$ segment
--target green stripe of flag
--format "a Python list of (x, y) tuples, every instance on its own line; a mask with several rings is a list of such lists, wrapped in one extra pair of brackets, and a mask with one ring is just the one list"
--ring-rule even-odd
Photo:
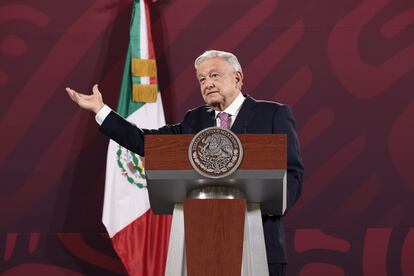
[[(135, 0), (133, 4), (132, 17), (132, 19), (130, 29), (130, 39), (131, 53), (132, 57), (136, 58), (140, 58), (141, 54), (140, 51), (141, 27), (140, 25), (141, 19), (140, 0)], [(145, 13), (143, 16), (145, 17)]]
[(144, 103), (136, 102), (132, 101), (132, 82), (140, 84), (140, 78), (133, 77), (131, 71), (131, 67), (132, 57), (136, 58), (140, 58), (140, 39), (141, 41), (140, 32), (140, 0), (135, 0), (133, 4), (132, 13), (132, 18), (130, 26), (130, 39), (126, 57), (122, 80), (121, 84), (119, 100), (118, 99), (117, 111), (120, 115), (126, 118), (131, 114), (140, 108), (144, 105)]

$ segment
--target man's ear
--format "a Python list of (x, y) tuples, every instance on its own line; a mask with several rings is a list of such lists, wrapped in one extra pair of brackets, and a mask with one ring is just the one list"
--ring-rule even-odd
[(243, 82), (243, 73), (239, 71), (237, 71), (235, 72), (236, 88), (240, 90), (241, 90)]

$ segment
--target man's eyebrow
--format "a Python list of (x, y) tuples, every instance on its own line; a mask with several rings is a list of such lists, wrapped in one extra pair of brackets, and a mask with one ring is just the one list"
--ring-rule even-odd
[(216, 69), (213, 69), (209, 70), (206, 74), (206, 75), (200, 73), (196, 75), (198, 76), (196, 77), (203, 77), (212, 73), (213, 72), (218, 73), (222, 73), (218, 70)]

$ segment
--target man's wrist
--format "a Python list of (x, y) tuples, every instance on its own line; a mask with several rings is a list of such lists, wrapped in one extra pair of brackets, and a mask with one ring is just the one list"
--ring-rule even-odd
[(106, 105), (103, 103), (101, 104), (96, 108), (92, 111), (96, 114), (98, 114), (98, 112)]

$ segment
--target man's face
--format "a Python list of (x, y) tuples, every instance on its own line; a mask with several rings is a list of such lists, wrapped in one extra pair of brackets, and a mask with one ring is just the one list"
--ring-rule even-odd
[(217, 110), (221, 111), (228, 107), (239, 94), (243, 77), (242, 73), (234, 70), (230, 64), (222, 58), (217, 57), (215, 58), (208, 59), (199, 64), (197, 71), (197, 76), (200, 86), (202, 96), (207, 105), (211, 106)]

